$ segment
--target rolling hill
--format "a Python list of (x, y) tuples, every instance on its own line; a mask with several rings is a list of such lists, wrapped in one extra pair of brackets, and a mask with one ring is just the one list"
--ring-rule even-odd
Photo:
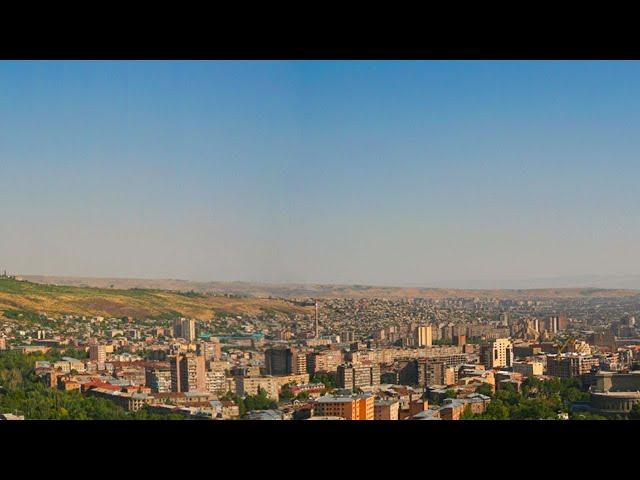
[(127, 289), (83, 287), (41, 284), (23, 280), (1, 277), (0, 282), (0, 311), (14, 310), (52, 314), (74, 314), (92, 316), (122, 316), (160, 318), (184, 316), (204, 320), (208, 320), (220, 313), (245, 314), (259, 314), (263, 312), (272, 312), (283, 314), (296, 313), (311, 313), (312, 308), (300, 306), (282, 299), (255, 298), (232, 298), (188, 291), (182, 292), (157, 289), (147, 289), (133, 288)]

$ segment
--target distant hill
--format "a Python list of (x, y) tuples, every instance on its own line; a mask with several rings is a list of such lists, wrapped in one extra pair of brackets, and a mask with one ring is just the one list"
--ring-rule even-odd
[(104, 288), (88, 286), (67, 286), (37, 283), (30, 281), (2, 277), (0, 281), (0, 311), (12, 311), (44, 312), (51, 314), (74, 314), (94, 316), (123, 316), (160, 318), (177, 317), (182, 316), (208, 320), (220, 313), (245, 314), (258, 314), (262, 312), (272, 312), (286, 314), (295, 312), (302, 313), (311, 313), (312, 307), (303, 307), (282, 299), (251, 298), (231, 298), (187, 291), (170, 291), (158, 289), (124, 288)]
[(640, 290), (626, 289), (614, 289), (583, 287), (565, 288), (509, 289), (463, 289), (351, 285), (264, 284), (243, 282), (197, 282), (185, 280), (165, 279), (135, 279), (45, 276), (22, 276), (22, 278), (38, 283), (85, 287), (125, 289), (137, 288), (173, 291), (193, 291), (202, 293), (246, 295), (263, 298), (272, 297), (292, 299), (315, 298), (441, 298), (449, 297), (468, 298), (491, 298), (514, 299), (609, 297), (626, 297), (640, 295)]

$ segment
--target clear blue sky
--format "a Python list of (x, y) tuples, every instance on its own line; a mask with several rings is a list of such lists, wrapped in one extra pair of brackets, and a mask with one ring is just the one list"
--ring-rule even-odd
[(16, 273), (159, 278), (443, 286), (467, 286), (527, 278), (638, 273), (640, 146), (640, 63), (631, 62), (318, 62), (0, 62), (0, 265)]

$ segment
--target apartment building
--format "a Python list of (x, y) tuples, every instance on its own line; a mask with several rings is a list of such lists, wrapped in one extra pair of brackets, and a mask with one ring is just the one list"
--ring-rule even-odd
[(399, 400), (389, 399), (387, 400), (375, 399), (374, 404), (374, 420), (398, 420), (399, 416), (400, 404)]
[(432, 327), (429, 325), (425, 326), (419, 326), (415, 328), (414, 334), (415, 342), (415, 346), (418, 347), (432, 346)]
[(163, 393), (172, 391), (172, 381), (171, 370), (168, 363), (166, 366), (161, 366), (145, 367), (145, 386), (149, 387), (153, 393)]
[(206, 391), (205, 360), (203, 356), (198, 356), (193, 353), (181, 354), (169, 356), (172, 386), (172, 391), (177, 392), (186, 392), (197, 391), (202, 392)]
[(337, 383), (340, 388), (355, 390), (364, 387), (379, 386), (381, 374), (380, 371), (380, 365), (376, 363), (366, 364), (359, 364), (355, 365), (347, 363), (339, 366), (337, 370)]
[(268, 375), (279, 375), (302, 374), (307, 372), (307, 358), (305, 353), (295, 348), (287, 348), (278, 347), (274, 348), (270, 348), (265, 351), (265, 373)]
[(554, 376), (565, 379), (566, 378), (578, 377), (591, 372), (592, 367), (597, 367), (601, 361), (597, 358), (587, 354), (571, 353), (565, 353), (563, 354), (553, 354), (547, 355), (547, 375)]
[(340, 417), (349, 420), (374, 420), (375, 416), (374, 397), (371, 395), (366, 395), (346, 396), (333, 396), (329, 395), (318, 398), (314, 403), (314, 416), (321, 416)]
[(340, 364), (343, 362), (343, 352), (340, 350), (326, 350), (319, 352), (314, 352), (307, 355), (307, 369), (308, 373), (313, 374), (320, 372), (335, 372)]
[(249, 395), (253, 396), (258, 395), (261, 390), (266, 392), (267, 397), (275, 401), (279, 401), (279, 385), (277, 379), (271, 376), (266, 376), (262, 377), (235, 377), (235, 390), (237, 395), (242, 396)]
[(104, 364), (106, 361), (106, 356), (107, 354), (105, 345), (97, 344), (91, 344), (89, 348), (89, 359), (99, 364)]
[(514, 360), (513, 345), (510, 339), (506, 338), (500, 338), (493, 341), (487, 342), (481, 345), (480, 354), (482, 363), (484, 364), (486, 368), (495, 368), (512, 367)]

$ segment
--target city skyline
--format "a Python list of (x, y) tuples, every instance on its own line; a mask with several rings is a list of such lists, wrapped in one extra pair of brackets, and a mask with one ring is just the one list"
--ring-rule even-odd
[(1, 264), (14, 273), (101, 277), (176, 278), (200, 281), (249, 281), (265, 283), (316, 283), (481, 288), (525, 288), (537, 279), (634, 276), (639, 228), (633, 206), (637, 201), (637, 135), (640, 65), (636, 62), (3, 62), (0, 67), (3, 184), (0, 206), (4, 230), (0, 240)]

